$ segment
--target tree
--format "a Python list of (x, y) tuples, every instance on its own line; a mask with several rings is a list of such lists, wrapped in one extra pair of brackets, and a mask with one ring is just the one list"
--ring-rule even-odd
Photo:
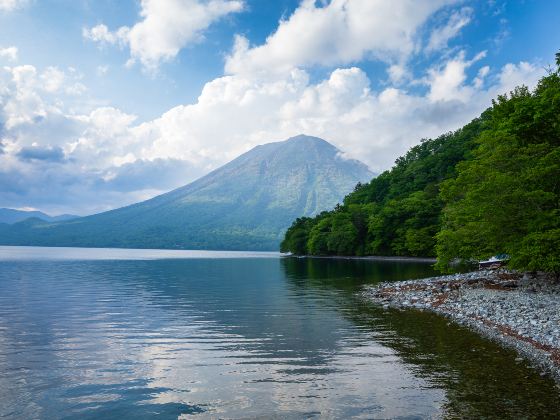
[[(303, 252), (326, 255), (340, 253), (358, 255), (370, 254), (393, 255), (430, 256), (434, 255), (435, 235), (440, 226), (440, 215), (443, 204), (438, 196), (440, 183), (444, 180), (456, 176), (455, 165), (469, 155), (475, 144), (475, 138), (483, 129), (486, 119), (484, 115), (454, 133), (447, 133), (435, 139), (424, 140), (396, 161), (392, 169), (384, 172), (368, 183), (356, 185), (355, 190), (345, 197), (342, 204), (337, 206), (330, 212), (325, 212), (311, 219), (305, 227), (296, 221), (287, 232), (281, 249), (298, 254)], [(353, 228), (346, 222), (333, 224), (335, 214), (344, 214), (349, 216)], [(328, 218), (330, 222), (323, 222)]]
[(513, 265), (532, 271), (540, 270), (556, 274), (557, 280), (560, 276), (560, 229), (553, 229), (548, 231), (532, 233), (525, 238), (522, 243), (519, 251), (513, 261)]
[(447, 133), (435, 139), (424, 140), (395, 161), (395, 165), (366, 184), (359, 184), (332, 212), (325, 212), (309, 221), (305, 228), (288, 229), (286, 245), (292, 250), (302, 250), (305, 237), (307, 252), (315, 254), (360, 254), (431, 256), (437, 254), (439, 267), (444, 270), (453, 259), (475, 260), (506, 252), (511, 256), (511, 265), (516, 268), (556, 272), (559, 259), (558, 233), (560, 221), (560, 51), (556, 56), (558, 70), (541, 79), (533, 92), (524, 86), (517, 87), (508, 95), (500, 95), (480, 117), (453, 133)]
[(309, 232), (311, 228), (311, 219), (304, 217), (302, 218), (298, 218), (287, 231), (280, 247), (281, 252), (291, 252), (296, 255), (304, 255), (308, 253), (307, 244)]
[(351, 255), (355, 253), (355, 249), (357, 245), (358, 231), (352, 221), (351, 214), (340, 212), (342, 213), (335, 213), (330, 220), (330, 225), (331, 229), (327, 238), (327, 249), (329, 254), (342, 255)]
[(328, 238), (331, 231), (331, 220), (330, 215), (320, 220), (316, 225), (314, 225), (311, 229), (309, 234), (309, 238), (307, 244), (307, 249), (311, 255), (329, 255), (328, 242)]
[(509, 96), (503, 95), (493, 102), (488, 127), (477, 139), (478, 145), (471, 158), (457, 165), (458, 176), (443, 183), (441, 189), (441, 196), (446, 205), (443, 211), (443, 226), (437, 237), (438, 264), (442, 269), (452, 260), (458, 258), (464, 260), (485, 258), (500, 253), (508, 253), (511, 257), (511, 265), (521, 269), (555, 271), (560, 248), (556, 247), (560, 225), (560, 77), (556, 74), (551, 74), (540, 81), (533, 93), (525, 87), (516, 88)]

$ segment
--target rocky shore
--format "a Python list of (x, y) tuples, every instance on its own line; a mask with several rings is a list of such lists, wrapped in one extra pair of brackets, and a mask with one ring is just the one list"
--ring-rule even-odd
[(501, 270), (482, 271), (416, 280), (384, 283), (368, 288), (364, 291), (364, 296), (388, 308), (409, 308), (432, 311), (450, 318), (456, 322), (469, 327), (489, 338), (515, 349), (545, 373), (551, 374), (560, 385), (560, 283), (550, 276), (525, 274), (499, 269)]
[(317, 259), (340, 260), (362, 260), (377, 261), (400, 262), (409, 262), (432, 263), (436, 263), (438, 259), (427, 257), (417, 257), (395, 256), (355, 256), (333, 255), (324, 256), (318, 255), (296, 255), (289, 253), (283, 255), (287, 257)]

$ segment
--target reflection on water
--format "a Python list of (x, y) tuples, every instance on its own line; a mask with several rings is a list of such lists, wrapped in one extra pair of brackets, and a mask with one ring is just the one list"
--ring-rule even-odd
[(144, 259), (140, 257), (131, 259), (2, 259), (0, 247), (0, 417), (15, 418), (131, 418), (224, 417), (233, 418), (277, 415), (282, 418), (321, 417), (393, 418), (398, 417), (554, 417), (560, 404), (559, 392), (551, 382), (515, 360), (515, 355), (433, 315), (407, 311), (384, 311), (359, 299), (355, 294), (363, 284), (432, 275), (430, 267), (422, 264), (342, 260), (282, 259), (272, 255), (262, 258), (241, 254), (234, 258)]

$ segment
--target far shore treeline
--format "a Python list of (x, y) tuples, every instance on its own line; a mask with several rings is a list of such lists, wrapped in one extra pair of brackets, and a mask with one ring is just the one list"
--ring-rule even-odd
[(560, 52), (556, 56), (557, 68), (541, 79), (533, 92), (522, 85), (507, 95), (499, 96), (481, 116), (455, 132), (445, 134), (435, 139), (425, 140), (397, 159), (393, 168), (381, 174), (366, 184), (361, 184), (331, 211), (321, 213), (313, 218), (298, 218), (289, 228), (281, 245), (281, 251), (300, 255), (383, 255), (437, 257), (439, 268), (444, 272), (452, 261), (477, 260), (504, 253), (511, 257), (509, 265), (516, 269), (560, 273)]

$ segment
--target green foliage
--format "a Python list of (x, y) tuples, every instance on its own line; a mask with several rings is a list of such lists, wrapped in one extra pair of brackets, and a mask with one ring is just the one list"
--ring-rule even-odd
[(439, 196), (439, 183), (455, 175), (455, 165), (469, 154), (475, 144), (474, 140), (481, 131), (485, 120), (484, 115), (456, 132), (445, 134), (433, 140), (425, 140), (419, 145), (414, 147), (404, 156), (398, 159), (392, 169), (381, 174), (367, 184), (358, 184), (352, 193), (345, 197), (343, 203), (330, 212), (325, 212), (312, 219), (307, 219), (304, 226), (299, 218), (286, 233), (282, 249), (297, 254), (307, 253), (314, 255), (372, 255), (434, 256), (435, 236), (440, 226), (440, 216), (443, 204)]
[(307, 243), (309, 232), (312, 226), (311, 219), (305, 217), (296, 219), (296, 220), (288, 230), (280, 246), (281, 252), (291, 252), (297, 255), (303, 255), (308, 254)]
[(524, 269), (534, 271), (540, 270), (558, 274), (560, 273), (560, 229), (552, 229), (545, 232), (538, 232), (530, 234), (524, 239), (518, 252), (512, 261), (512, 266)]
[(307, 245), (309, 253), (313, 255), (324, 255), (328, 254), (328, 238), (331, 231), (332, 224), (331, 223), (330, 217), (327, 217), (315, 224), (310, 231), (308, 240)]
[(338, 255), (352, 255), (357, 244), (358, 231), (354, 224), (353, 225), (351, 214), (339, 212), (341, 213), (336, 213), (330, 218), (331, 230), (327, 238), (327, 248), (328, 252)]
[(517, 88), (507, 96), (501, 96), (493, 103), (487, 128), (477, 139), (478, 145), (471, 158), (457, 165), (458, 177), (442, 183), (441, 196), (446, 204), (443, 214), (443, 228), (438, 234), (437, 254), (439, 267), (443, 268), (451, 261), (457, 259), (464, 260), (485, 258), (503, 252), (512, 256), (511, 265), (521, 269), (559, 272), (558, 229), (560, 225), (560, 77), (556, 72), (541, 80), (535, 91), (531, 92), (525, 87)]
[(333, 254), (427, 256), (437, 255), (439, 268), (443, 270), (454, 260), (472, 261), (505, 252), (511, 256), (511, 265), (516, 268), (560, 273), (560, 51), (556, 56), (558, 70), (543, 78), (532, 93), (527, 87), (519, 87), (509, 94), (499, 96), (481, 116), (454, 133), (449, 133), (432, 140), (425, 140), (397, 159), (393, 168), (383, 173), (369, 183), (357, 186), (336, 209), (306, 221), (306, 229), (298, 229), (297, 222), (288, 231), (286, 238), (287, 250), (294, 250), (288, 245), (297, 238), (298, 250), (319, 255)]

